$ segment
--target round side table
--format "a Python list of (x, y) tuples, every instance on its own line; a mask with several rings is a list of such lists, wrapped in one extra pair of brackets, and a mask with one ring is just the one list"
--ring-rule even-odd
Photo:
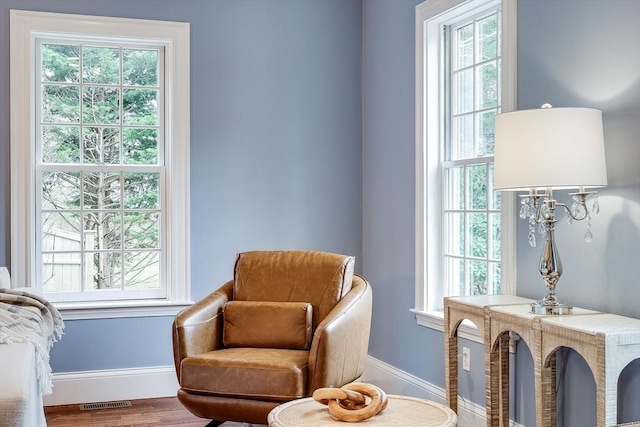
[(406, 396), (394, 395), (389, 395), (387, 408), (381, 413), (368, 419), (352, 423), (337, 420), (329, 414), (327, 406), (317, 402), (312, 398), (305, 398), (287, 402), (273, 409), (268, 416), (269, 427), (321, 427), (334, 426), (346, 427), (351, 426), (356, 427), (360, 426), (426, 427), (455, 427), (457, 422), (457, 416), (451, 409), (443, 405), (430, 401)]

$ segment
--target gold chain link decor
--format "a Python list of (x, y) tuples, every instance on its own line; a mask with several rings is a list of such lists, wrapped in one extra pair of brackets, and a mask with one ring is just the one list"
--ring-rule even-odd
[(382, 412), (386, 408), (388, 401), (386, 393), (378, 387), (367, 383), (351, 383), (339, 388), (330, 387), (317, 389), (313, 394), (313, 399), (320, 403), (328, 406), (329, 413), (335, 418), (341, 421), (350, 422), (356, 422), (368, 419)]

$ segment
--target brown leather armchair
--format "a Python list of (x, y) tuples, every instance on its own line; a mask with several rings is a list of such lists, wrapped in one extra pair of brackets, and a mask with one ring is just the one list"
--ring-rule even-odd
[(372, 306), (372, 289), (365, 279), (353, 273), (355, 260), (352, 256), (310, 251), (255, 251), (238, 254), (234, 270), (234, 278), (206, 297), (178, 314), (173, 322), (173, 346), (175, 366), (180, 386), (178, 397), (182, 404), (195, 415), (213, 420), (210, 426), (218, 425), (225, 421), (238, 421), (266, 425), (268, 413), (278, 405), (291, 400), (309, 396), (319, 387), (340, 387), (359, 378), (364, 369), (368, 348)]

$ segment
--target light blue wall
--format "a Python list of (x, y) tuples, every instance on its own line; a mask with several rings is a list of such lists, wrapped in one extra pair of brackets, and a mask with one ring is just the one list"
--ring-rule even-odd
[[(536, 108), (546, 101), (558, 107), (583, 106), (603, 109), (609, 186), (600, 192), (601, 213), (593, 220), (594, 242), (588, 245), (582, 240), (586, 224), (559, 225), (557, 239), (566, 272), (558, 286), (558, 295), (575, 305), (640, 318), (640, 112), (640, 2), (633, 0), (519, 0), (518, 5), (518, 109)], [(417, 326), (409, 310), (414, 304), (414, 7), (420, 0), (365, 0), (363, 4), (363, 153), (364, 273), (374, 287), (374, 328), (370, 350), (371, 355), (439, 386), (444, 386), (443, 335)], [(577, 353), (567, 350), (563, 385), (559, 400), (564, 417), (558, 425), (581, 427), (595, 425), (595, 386), (587, 365)], [(512, 379), (512, 417), (529, 426), (535, 425), (532, 358), (526, 343), (520, 342), (513, 362)], [(540, 248), (529, 248), (525, 239), (520, 238), (518, 248), (518, 295), (539, 298), (543, 289), (537, 270)], [(640, 420), (640, 361), (635, 361), (623, 374), (620, 381), (620, 422)], [(482, 348), (464, 342), (472, 351), (471, 373), (464, 373), (459, 382), (460, 394), (484, 406), (484, 388)], [(519, 236), (526, 236), (526, 224), (520, 223)]]
[[(10, 263), (9, 162), (9, 9), (20, 9), (191, 22), (191, 214), (192, 298), (198, 299), (231, 278), (236, 252), (255, 249), (316, 249), (356, 255), (358, 272), (361, 268), (362, 253), (361, 64), (361, 2), (357, 0), (326, 1), (320, 0), (4, 0), (0, 1), (0, 265)], [(53, 347), (51, 361), (54, 372), (168, 365), (173, 364), (170, 334), (171, 316), (136, 319), (68, 321), (65, 337)]]

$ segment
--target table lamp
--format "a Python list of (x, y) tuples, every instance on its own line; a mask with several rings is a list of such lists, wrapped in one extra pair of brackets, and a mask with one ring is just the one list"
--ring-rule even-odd
[[(520, 217), (529, 221), (528, 239), (531, 246), (536, 246), (536, 224), (544, 242), (539, 269), (546, 287), (545, 297), (532, 304), (532, 312), (536, 314), (570, 314), (573, 307), (558, 300), (556, 296), (556, 285), (563, 271), (554, 236), (556, 210), (560, 208), (566, 212), (568, 222), (587, 220), (586, 242), (590, 242), (593, 237), (591, 229), (591, 216), (599, 211), (597, 193), (586, 189), (605, 186), (607, 182), (601, 110), (586, 108), (552, 108), (548, 103), (539, 109), (523, 110), (496, 115), (495, 128), (494, 189), (504, 191), (528, 191), (521, 198)], [(578, 189), (572, 194), (573, 202), (572, 208), (553, 199), (553, 190)], [(590, 195), (593, 202), (590, 210), (587, 205), (587, 199)]]

